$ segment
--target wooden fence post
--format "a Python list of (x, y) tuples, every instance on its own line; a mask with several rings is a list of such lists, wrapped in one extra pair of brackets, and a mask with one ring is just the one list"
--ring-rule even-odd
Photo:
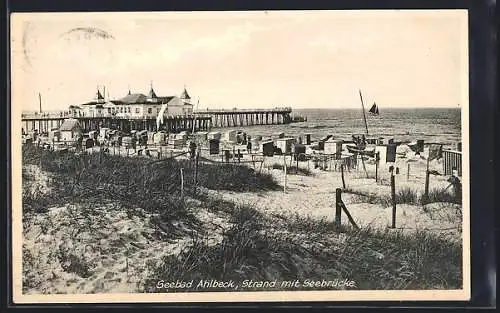
[(184, 192), (184, 183), (183, 168), (180, 169), (181, 185), (181, 198), (183, 198)]
[(424, 200), (426, 201), (428, 200), (429, 188), (429, 178), (430, 174), (428, 169), (426, 172), (425, 185), (424, 196)]
[(345, 165), (341, 164), (341, 175), (343, 187), (343, 189), (346, 189), (346, 187), (344, 175), (344, 166)]
[(296, 161), (296, 173), (300, 172), (299, 171), (299, 154), (296, 153), (295, 155)]
[(392, 208), (392, 228), (395, 228), (396, 226), (396, 204), (395, 185), (395, 177), (392, 171), (391, 172), (391, 190)]
[(284, 162), (284, 190), (283, 188), (284, 193), (286, 193), (287, 177), (287, 165), (285, 155), (283, 156)]
[(345, 205), (341, 199), (341, 203), (342, 209), (343, 209), (345, 214), (347, 215), (348, 219), (353, 227), (356, 229), (359, 229), (359, 227), (355, 222), (353, 218)]
[(338, 233), (340, 231), (341, 225), (341, 210), (342, 212), (341, 201), (342, 203), (341, 197), (342, 189), (340, 188), (336, 188), (336, 200), (335, 219), (335, 229)]
[(362, 162), (363, 168), (366, 174), (366, 177), (369, 178), (368, 172), (367, 172), (363, 156), (361, 153), (360, 155)]
[(429, 174), (430, 176), (429, 169), (429, 158), (428, 156), (427, 161), (426, 175), (425, 182), (425, 186), (423, 198), (424, 203), (427, 203), (428, 199), (429, 187)]
[(237, 160), (238, 158), (238, 163), (240, 163), (241, 162), (240, 157), (240, 149), (238, 149), (237, 152), (238, 153)]
[(197, 184), (198, 173), (199, 165), (199, 153), (197, 150), (195, 158), (195, 165), (194, 180), (195, 190), (196, 192)]
[(379, 156), (379, 152), (377, 152), (375, 156), (376, 161), (375, 164), (376, 168), (375, 166), (375, 181), (378, 182), (378, 170), (380, 157)]
[(407, 182), (409, 180), (410, 172), (410, 163), (408, 163), (407, 166)]

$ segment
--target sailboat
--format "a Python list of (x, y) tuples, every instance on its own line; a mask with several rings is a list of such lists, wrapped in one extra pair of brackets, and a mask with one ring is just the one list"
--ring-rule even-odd
[(379, 115), (379, 109), (376, 103), (374, 102), (372, 106), (369, 111), (370, 114), (373, 115)]
[[(368, 149), (367, 150), (366, 143), (364, 140), (369, 134), (365, 111), (362, 94), (360, 89), (359, 93), (361, 101), (363, 118), (365, 126), (365, 131), (366, 137), (362, 134), (363, 142), (359, 141), (360, 138), (357, 136), (353, 136), (355, 146), (349, 145), (346, 146), (347, 150), (351, 153), (352, 153), (369, 156), (370, 157), (374, 157), (375, 153), (375, 149), (376, 148), (372, 147)], [(375, 107), (377, 110), (377, 115), (378, 113), (378, 109), (379, 108)]]

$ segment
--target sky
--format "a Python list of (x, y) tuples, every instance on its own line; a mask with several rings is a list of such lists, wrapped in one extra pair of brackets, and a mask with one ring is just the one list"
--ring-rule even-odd
[(159, 96), (179, 95), (185, 86), (199, 108), (265, 108), (288, 105), (294, 108), (360, 108), (359, 89), (367, 105), (375, 102), (381, 107), (455, 107), (468, 101), (467, 12), (462, 10), (420, 11), (371, 11), (285, 11), (217, 12), (113, 13), (18, 13), (11, 15), (12, 105), (21, 106), (23, 110), (37, 110), (39, 106), (38, 93), (41, 93), (43, 110), (65, 109), (70, 105), (91, 101), (100, 87), (111, 100), (123, 97), (128, 91), (147, 94), (151, 85)]

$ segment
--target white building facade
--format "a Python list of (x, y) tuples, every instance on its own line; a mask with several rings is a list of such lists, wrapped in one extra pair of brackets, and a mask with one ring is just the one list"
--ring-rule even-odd
[(94, 101), (78, 105), (71, 105), (69, 108), (69, 115), (76, 117), (110, 117), (139, 119), (155, 119), (165, 104), (164, 117), (175, 116), (188, 116), (193, 114), (193, 106), (189, 95), (185, 88), (180, 96), (166, 96), (158, 97), (152, 87), (147, 95), (140, 93), (133, 93), (129, 92), (126, 96), (120, 99), (106, 101), (98, 90)]

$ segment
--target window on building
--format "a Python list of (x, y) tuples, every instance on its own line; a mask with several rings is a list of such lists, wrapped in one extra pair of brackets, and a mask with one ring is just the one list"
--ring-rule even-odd
[(128, 114), (129, 113), (131, 113), (131, 108), (129, 106), (127, 109)]
[(140, 114), (140, 109), (138, 106), (135, 110), (136, 115), (137, 114)]
[(120, 113), (123, 113), (123, 107), (120, 107)]
[(112, 113), (111, 108), (108, 108), (108, 114), (111, 114)]
[(151, 114), (152, 112), (152, 108), (148, 108), (148, 114)]

